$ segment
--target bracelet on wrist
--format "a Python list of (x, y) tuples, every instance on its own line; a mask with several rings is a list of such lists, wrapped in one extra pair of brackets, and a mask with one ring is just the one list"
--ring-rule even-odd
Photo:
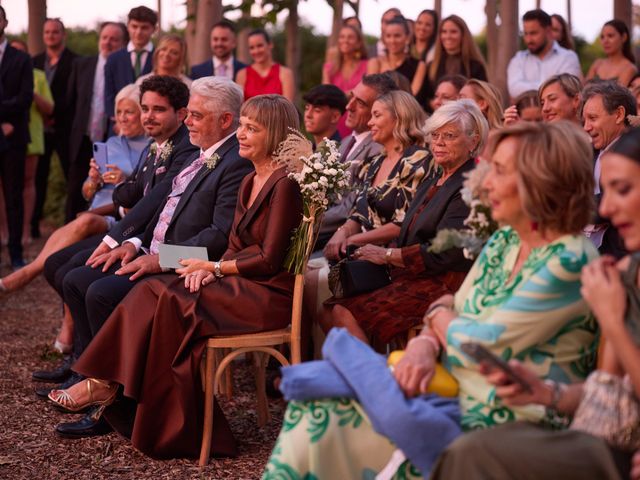
[(388, 248), (385, 253), (385, 260), (387, 264), (391, 264), (391, 259), (393, 251), (393, 249), (392, 248)]
[(432, 322), (435, 317), (439, 311), (444, 309), (448, 309), (450, 308), (442, 304), (437, 303), (430, 306), (425, 315), (423, 320), (425, 325), (432, 329)]
[(427, 334), (422, 334), (413, 338), (408, 342), (407, 346), (415, 342), (420, 341), (426, 341), (430, 343), (433, 348), (436, 358), (440, 353), (440, 345), (438, 341), (434, 336)]
[(566, 389), (566, 385), (557, 382), (552, 380), (545, 380), (544, 384), (548, 386), (551, 390), (552, 395), (550, 403), (545, 408), (556, 411), (558, 410), (558, 405)]

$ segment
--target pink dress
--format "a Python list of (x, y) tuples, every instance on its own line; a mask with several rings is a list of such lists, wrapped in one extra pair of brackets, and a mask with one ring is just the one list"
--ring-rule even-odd
[[(356, 69), (349, 78), (343, 76), (339, 69), (335, 74), (331, 75), (329, 73), (329, 79), (330, 83), (336, 86), (346, 93), (350, 91), (361, 81), (363, 76), (366, 74), (367, 66), (367, 59), (362, 59), (359, 63)], [(343, 139), (351, 133), (351, 129), (347, 128), (345, 123), (346, 117), (346, 112), (341, 118), (338, 127), (338, 131)], [(328, 74), (334, 66), (328, 62), (323, 67)]]

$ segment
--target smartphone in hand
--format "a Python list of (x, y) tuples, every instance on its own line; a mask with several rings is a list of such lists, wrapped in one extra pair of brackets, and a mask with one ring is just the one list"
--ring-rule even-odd
[(534, 393), (528, 382), (519, 375), (503, 360), (478, 343), (470, 342), (460, 344), (460, 349), (468, 356), (479, 363), (484, 362), (488, 364), (493, 368), (503, 371), (512, 383), (518, 384), (528, 393)]
[(93, 157), (99, 167), (101, 174), (107, 171), (106, 165), (108, 164), (108, 159), (107, 148), (106, 143), (102, 142), (94, 142), (93, 147)]

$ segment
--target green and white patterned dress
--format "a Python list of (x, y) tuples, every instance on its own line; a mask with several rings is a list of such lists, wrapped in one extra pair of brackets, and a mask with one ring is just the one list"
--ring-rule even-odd
[[(584, 379), (594, 366), (597, 343), (597, 323), (580, 294), (580, 270), (598, 255), (590, 242), (581, 235), (566, 235), (547, 245), (532, 250), (517, 274), (510, 278), (520, 247), (520, 239), (513, 229), (505, 226), (494, 234), (472, 268), (455, 298), (455, 308), (458, 314), (447, 330), (446, 364), (459, 383), (463, 430), (478, 429), (516, 420), (528, 420), (560, 428), (566, 425), (564, 418), (547, 416), (543, 407), (533, 406), (510, 408), (502, 405), (493, 388), (478, 371), (477, 364), (463, 355), (458, 346), (465, 341), (478, 342), (505, 360), (516, 358), (543, 377), (570, 384)], [(374, 431), (361, 408), (355, 401), (333, 399), (290, 403), (286, 412), (282, 430), (264, 474), (264, 479), (372, 479), (388, 462), (395, 447), (389, 440)], [(420, 477), (420, 473), (406, 461), (396, 473), (398, 479)]]

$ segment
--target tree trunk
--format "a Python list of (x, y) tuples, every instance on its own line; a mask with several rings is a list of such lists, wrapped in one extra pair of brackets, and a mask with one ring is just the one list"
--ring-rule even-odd
[(573, 35), (572, 20), (572, 15), (571, 0), (567, 0), (567, 21), (568, 29), (570, 34)]
[(189, 57), (189, 65), (196, 65), (195, 58), (196, 21), (197, 5), (197, 0), (186, 0), (186, 9), (187, 13), (186, 18), (186, 26), (184, 35), (187, 46), (187, 49)]
[(507, 68), (510, 60), (516, 52), (518, 47), (518, 0), (501, 0), (499, 10), (501, 22), (498, 32), (498, 46), (495, 70), (495, 77), (492, 82), (502, 91), (504, 102), (510, 102), (507, 86)]
[(620, 20), (624, 21), (631, 32), (632, 30), (632, 0), (614, 0), (614, 18)]
[(536, 0), (536, 7), (534, 8), (538, 9), (541, 9), (541, 0)]
[(498, 49), (498, 31), (496, 22), (497, 12), (497, 7), (496, 0), (486, 0), (485, 9), (487, 20), (486, 34), (487, 44), (487, 48), (488, 76), (491, 82), (496, 78), (496, 69)]
[(158, 26), (158, 33), (162, 35), (162, 0), (157, 0), (157, 6)]
[(28, 0), (28, 50), (31, 56), (41, 53), (45, 50), (43, 39), (43, 28), (46, 17), (47, 4), (46, 0)]
[(201, 63), (211, 57), (210, 38), (210, 32), (213, 25), (222, 18), (222, 7), (221, 0), (197, 0), (196, 30), (194, 44), (193, 63)]
[(289, 9), (288, 7), (289, 13), (285, 23), (286, 48), (285, 55), (285, 61), (287, 66), (292, 69), (294, 77), (295, 92), (299, 92), (300, 80), (299, 70), (300, 60), (300, 46), (298, 24), (298, 0), (290, 0)]
[(325, 62), (329, 59), (331, 49), (336, 46), (339, 33), (343, 20), (344, 0), (333, 0), (333, 13), (332, 28), (331, 33), (328, 39), (325, 54)]
[[(249, 54), (248, 43), (248, 35), (251, 30), (250, 26), (244, 26), (238, 33), (237, 39), (236, 58), (240, 61), (247, 64), (251, 64), (251, 58)], [(251, 15), (249, 11), (243, 11), (240, 21), (243, 25), (248, 25)]]
[(434, 10), (438, 13), (438, 17), (441, 18), (442, 18), (442, 0), (434, 0)]

